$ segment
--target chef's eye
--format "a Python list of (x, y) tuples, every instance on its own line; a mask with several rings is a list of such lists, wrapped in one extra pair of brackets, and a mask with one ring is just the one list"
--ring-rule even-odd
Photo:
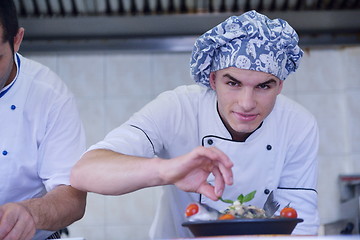
[(240, 85), (236, 82), (234, 81), (229, 81), (228, 80), (227, 85), (232, 86), (238, 86)]
[(270, 88), (269, 84), (261, 84), (257, 86), (259, 87), (258, 88), (263, 89), (266, 90), (264, 89), (269, 89)]

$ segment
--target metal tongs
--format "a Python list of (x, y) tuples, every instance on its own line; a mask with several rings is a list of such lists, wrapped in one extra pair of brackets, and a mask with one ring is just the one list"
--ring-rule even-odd
[(279, 208), (280, 206), (280, 204), (276, 201), (274, 199), (274, 195), (272, 190), (268, 197), (265, 203), (264, 204), (263, 208), (265, 212), (266, 217), (271, 218)]

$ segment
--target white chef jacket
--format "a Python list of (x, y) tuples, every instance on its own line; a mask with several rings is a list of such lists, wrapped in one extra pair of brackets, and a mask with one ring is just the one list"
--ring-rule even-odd
[[(224, 125), (217, 111), (217, 102), (216, 93), (211, 89), (197, 85), (179, 87), (172, 91), (164, 92), (138, 112), (122, 125), (109, 133), (103, 140), (89, 149), (108, 149), (126, 154), (147, 157), (173, 158), (188, 153), (197, 146), (215, 146), (227, 154), (233, 162), (234, 184), (224, 190), (223, 198), (234, 200), (241, 194), (247, 194), (256, 189), (255, 199), (247, 203), (262, 208), (270, 191), (274, 191), (275, 198), (281, 205), (280, 209), (284, 207), (289, 203), (297, 210), (299, 218), (303, 218), (304, 222), (297, 225), (294, 234), (317, 234), (319, 222), (317, 207), (317, 194), (316, 190), (317, 172), (318, 128), (314, 117), (306, 110), (298, 104), (282, 95), (278, 95), (274, 109), (255, 132), (244, 142), (233, 141), (230, 134)], [(189, 203), (199, 201), (219, 210), (223, 210), (229, 205), (219, 201), (215, 202), (199, 194), (184, 192), (173, 186), (165, 186), (161, 202), (158, 207), (150, 236), (157, 239), (179, 237), (192, 237), (189, 230), (180, 225), (185, 221), (184, 214), (186, 207)], [(214, 180), (212, 174), (208, 180), (211, 184)]]
[[(5, 89), (6, 93), (0, 98), (0, 163), (0, 205), (10, 202), (16, 202), (32, 198), (40, 197), (60, 184), (69, 185), (70, 170), (85, 150), (85, 135), (78, 113), (74, 97), (62, 81), (47, 67), (16, 54), (15, 59), (17, 66), (17, 76), (9, 86)], [(34, 239), (43, 239), (52, 234), (52, 232), (38, 230)]]

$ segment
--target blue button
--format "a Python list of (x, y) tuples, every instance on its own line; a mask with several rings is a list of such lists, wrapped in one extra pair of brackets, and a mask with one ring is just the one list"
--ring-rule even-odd
[(15, 105), (11, 105), (11, 109), (14, 110), (16, 109), (16, 106)]
[(5, 149), (2, 153), (5, 157), (8, 153)]

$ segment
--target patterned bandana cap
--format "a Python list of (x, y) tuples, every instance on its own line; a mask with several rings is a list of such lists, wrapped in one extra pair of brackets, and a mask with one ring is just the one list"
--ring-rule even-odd
[(230, 67), (235, 67), (241, 69), (254, 70), (272, 74), (281, 80), (285, 80), (287, 76), (298, 68), (300, 59), (303, 55), (303, 52), (298, 45), (298, 36), (294, 29), (285, 21), (281, 19), (276, 19), (272, 20), (264, 15), (260, 14), (253, 10), (245, 13), (239, 16), (234, 16), (230, 17), (222, 23), (200, 36), (195, 43), (193, 50), (190, 64), (191, 70), (191, 74), (195, 81), (204, 85), (210, 88), (209, 79), (210, 72), (219, 70)]

